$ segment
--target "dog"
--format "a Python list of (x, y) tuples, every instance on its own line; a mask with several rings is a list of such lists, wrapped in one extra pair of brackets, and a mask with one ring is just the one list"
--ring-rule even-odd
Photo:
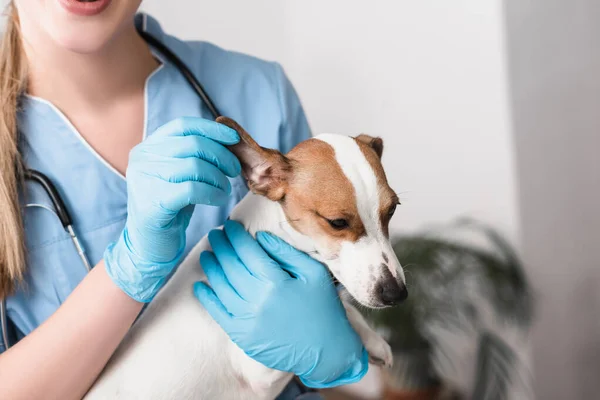
[[(407, 297), (404, 272), (389, 242), (388, 224), (400, 200), (389, 186), (381, 162), (383, 140), (363, 134), (354, 137), (332, 134), (323, 134), (302, 142), (285, 155), (275, 150), (260, 147), (243, 128), (230, 118), (220, 117), (216, 121), (237, 130), (241, 142), (228, 148), (239, 158), (250, 191), (231, 212), (230, 219), (238, 221), (253, 235), (258, 231), (269, 231), (325, 264), (351, 297), (367, 308), (380, 308), (395, 305)], [(206, 279), (199, 263), (200, 252), (211, 249), (205, 236), (183, 261), (176, 272), (132, 327), (85, 398), (89, 400), (104, 399), (196, 399), (259, 400), (274, 399), (292, 379), (292, 374), (268, 368), (250, 358), (232, 342), (194, 296), (191, 283)], [(342, 297), (347, 316), (369, 353), (370, 362), (388, 367), (392, 365), (392, 352), (385, 340), (368, 325), (357, 309), (352, 306), (347, 294)]]

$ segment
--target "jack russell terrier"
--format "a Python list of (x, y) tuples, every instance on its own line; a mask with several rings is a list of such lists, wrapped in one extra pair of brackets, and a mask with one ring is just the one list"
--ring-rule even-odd
[[(323, 134), (300, 143), (286, 155), (274, 150), (261, 148), (238, 124), (221, 116), (217, 121), (234, 129), (240, 134), (240, 143), (229, 147), (241, 162), (243, 175), (251, 190), (233, 210), (229, 218), (240, 222), (253, 235), (258, 231), (269, 231), (325, 264), (355, 300), (370, 309), (394, 305), (407, 297), (404, 272), (389, 242), (388, 225), (399, 201), (394, 191), (389, 187), (381, 162), (383, 140), (362, 134), (355, 138), (333, 134)], [(98, 379), (86, 396), (86, 400), (105, 399), (225, 399), (229, 400), (274, 399), (292, 378), (292, 374), (270, 369), (250, 358), (232, 342), (195, 297), (192, 290), (192, 282), (207, 280), (199, 264), (199, 254), (210, 247), (206, 236), (194, 248), (181, 264), (177, 271), (132, 327)], [(350, 322), (363, 342), (372, 362), (389, 367), (392, 363), (392, 352), (385, 340), (369, 327), (363, 317), (349, 302), (345, 293), (343, 302)]]

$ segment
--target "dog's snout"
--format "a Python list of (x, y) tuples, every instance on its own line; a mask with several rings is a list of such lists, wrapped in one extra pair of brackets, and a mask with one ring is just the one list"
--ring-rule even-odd
[(399, 284), (395, 279), (386, 279), (386, 280), (378, 284), (378, 291), (381, 301), (386, 305), (390, 306), (395, 305), (405, 300), (408, 296), (408, 292), (405, 285), (403, 283)]
[(391, 274), (385, 265), (382, 265), (383, 269), (383, 279), (377, 284), (376, 291), (382, 303), (389, 306), (395, 305), (405, 300), (408, 296), (408, 292), (405, 284), (401, 282), (399, 283)]
[(403, 283), (399, 284), (400, 292), (398, 296), (398, 302), (402, 302), (406, 300), (408, 296), (408, 291), (405, 284)]

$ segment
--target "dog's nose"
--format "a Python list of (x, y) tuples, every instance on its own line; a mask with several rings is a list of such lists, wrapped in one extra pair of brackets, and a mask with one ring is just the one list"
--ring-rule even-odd
[(397, 304), (405, 300), (408, 296), (408, 292), (406, 287), (404, 283), (399, 283), (394, 279), (387, 279), (378, 285), (378, 291), (382, 302), (386, 305), (392, 306)]

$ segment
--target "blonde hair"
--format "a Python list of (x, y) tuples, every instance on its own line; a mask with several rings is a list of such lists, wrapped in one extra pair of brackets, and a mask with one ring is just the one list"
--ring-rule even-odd
[(26, 86), (26, 62), (21, 37), (17, 10), (12, 1), (6, 7), (7, 20), (5, 29), (0, 44), (0, 192), (0, 300), (13, 292), (18, 282), (22, 281), (26, 266), (25, 257), (24, 232), (18, 192), (22, 174), (22, 166), (18, 147), (17, 114), (19, 99)]

